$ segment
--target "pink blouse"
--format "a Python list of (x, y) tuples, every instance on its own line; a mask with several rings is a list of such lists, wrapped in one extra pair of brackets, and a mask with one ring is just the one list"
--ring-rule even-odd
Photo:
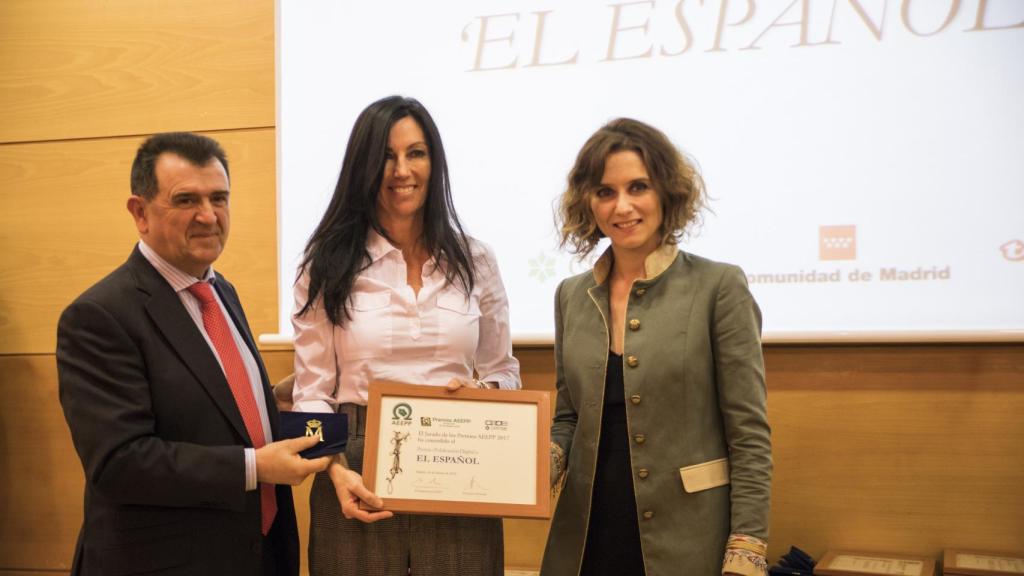
[[(295, 356), (294, 411), (333, 412), (339, 403), (367, 404), (369, 382), (379, 379), (444, 387), (451, 378), (473, 379), (475, 370), (480, 380), (498, 383), (502, 389), (520, 389), (519, 363), (512, 353), (507, 297), (492, 250), (482, 243), (470, 238), (476, 284), (467, 298), (459, 284), (446, 284), (443, 271), (434, 269), (433, 260), (423, 266), (422, 287), (417, 295), (407, 283), (407, 267), (401, 252), (374, 230), (366, 238), (371, 264), (356, 278), (350, 300), (351, 318), (340, 327), (330, 324), (320, 301), (302, 317), (293, 317)], [(295, 313), (306, 303), (309, 279), (304, 273), (295, 284)]]

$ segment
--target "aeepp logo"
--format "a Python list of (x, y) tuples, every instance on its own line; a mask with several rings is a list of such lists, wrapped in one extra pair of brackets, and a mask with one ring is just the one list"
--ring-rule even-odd
[(393, 420), (412, 420), (412, 407), (407, 403), (403, 402), (396, 405), (393, 409)]
[(420, 418), (421, 422), (421, 426), (428, 427), (432, 426), (432, 422), (431, 417), (422, 417)]

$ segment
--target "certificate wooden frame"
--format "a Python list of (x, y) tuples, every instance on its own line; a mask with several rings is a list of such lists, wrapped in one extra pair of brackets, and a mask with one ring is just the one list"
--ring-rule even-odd
[[(816, 563), (813, 574), (817, 576), (935, 576), (936, 570), (936, 559), (920, 556), (915, 556), (857, 551), (846, 551), (830, 550)], [(861, 562), (853, 561), (848, 562), (844, 560), (861, 560), (870, 560), (887, 561), (897, 565), (901, 563), (909, 563), (916, 566), (916, 571), (905, 571), (907, 572), (860, 569), (852, 567)], [(838, 567), (849, 564), (851, 568)]]
[[(364, 485), (383, 499), (383, 509), (401, 513), (524, 518), (551, 518), (551, 500), (549, 483), (551, 398), (548, 391), (534, 391), (461, 388), (452, 392), (443, 387), (376, 381), (369, 386), (363, 465)], [(460, 488), (443, 487), (444, 494), (434, 497), (429, 494), (411, 498), (408, 491), (426, 491), (428, 487), (414, 488), (408, 483), (426, 480), (463, 485), (463, 477), (474, 471), (453, 472), (467, 468), (462, 461), (452, 465), (436, 464), (435, 460), (448, 461), (459, 457), (429, 453), (433, 450), (456, 451), (454, 439), (450, 448), (437, 435), (459, 438), (458, 442), (473, 446), (473, 452), (484, 446), (484, 453), (469, 458), (484, 466), (500, 460), (503, 468), (521, 471), (515, 480), (502, 476), (506, 482), (488, 481), (516, 494), (515, 502), (493, 495), (462, 491), (473, 496), (452, 495)], [(393, 459), (392, 469), (402, 473), (403, 495), (392, 497), (388, 496), (391, 478), (382, 478), (380, 463)], [(484, 418), (489, 408), (491, 413), (535, 415), (513, 421)], [(457, 418), (440, 418), (429, 415), (438, 409), (471, 415)], [(404, 454), (396, 454), (414, 432), (412, 447)], [(386, 436), (400, 437), (402, 429), (410, 432), (396, 444), (391, 440), (381, 440)], [(532, 442), (514, 440), (515, 431)], [(443, 447), (433, 446), (425, 442), (441, 442)], [(399, 455), (406, 457), (400, 466)], [(491, 439), (507, 437), (508, 441)], [(485, 472), (487, 468), (474, 469)]]
[[(943, 575), (958, 576), (1021, 576), (1024, 572), (1024, 553), (1011, 553), (958, 549), (945, 549), (943, 557)], [(967, 555), (990, 558), (1008, 559), (1023, 568), (1016, 571), (1012, 570), (989, 569), (973, 567), (960, 567), (957, 559), (957, 555)]]

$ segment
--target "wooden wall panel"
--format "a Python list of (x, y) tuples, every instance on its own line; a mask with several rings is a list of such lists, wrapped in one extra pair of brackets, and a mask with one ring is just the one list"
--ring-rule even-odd
[[(138, 236), (124, 203), (128, 199), (130, 163), (142, 138), (131, 138), (0, 145), (0, 202), (5, 208), (0, 214), (0, 330), (5, 335), (0, 344), (0, 354), (48, 353), (54, 351), (56, 322), (62, 309), (80, 293), (126, 260)], [(227, 151), (232, 174), (232, 225), (227, 248), (215, 267), (237, 284), (254, 332), (277, 332), (275, 149), (274, 129), (259, 129), (213, 133)]]
[(245, 127), (269, 127), (275, 125), (274, 48), (274, 0), (153, 0), (5, 0), (0, 3), (0, 129), (0, 143), (145, 134), (170, 130), (209, 130)]
[(59, 404), (54, 355), (0, 356), (0, 394), (3, 398), (0, 416), (0, 569), (69, 570), (82, 517), (84, 476)]
[(773, 496), (771, 553), (778, 556), (793, 543), (818, 556), (831, 547), (936, 555), (945, 547), (1024, 551), (1024, 421), (1024, 345), (857, 346), (818, 348), (809, 346), (768, 348), (766, 359), (769, 382), (769, 415), (773, 430), (775, 473)]

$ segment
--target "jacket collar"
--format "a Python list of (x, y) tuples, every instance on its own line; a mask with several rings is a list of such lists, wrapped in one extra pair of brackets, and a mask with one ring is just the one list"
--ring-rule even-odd
[[(679, 252), (678, 246), (672, 244), (663, 244), (645, 258), (645, 276), (644, 281), (651, 281), (668, 269), (675, 260)], [(595, 264), (592, 270), (595, 282), (599, 285), (603, 284), (610, 273), (614, 259), (614, 255), (611, 247), (608, 247)]]

